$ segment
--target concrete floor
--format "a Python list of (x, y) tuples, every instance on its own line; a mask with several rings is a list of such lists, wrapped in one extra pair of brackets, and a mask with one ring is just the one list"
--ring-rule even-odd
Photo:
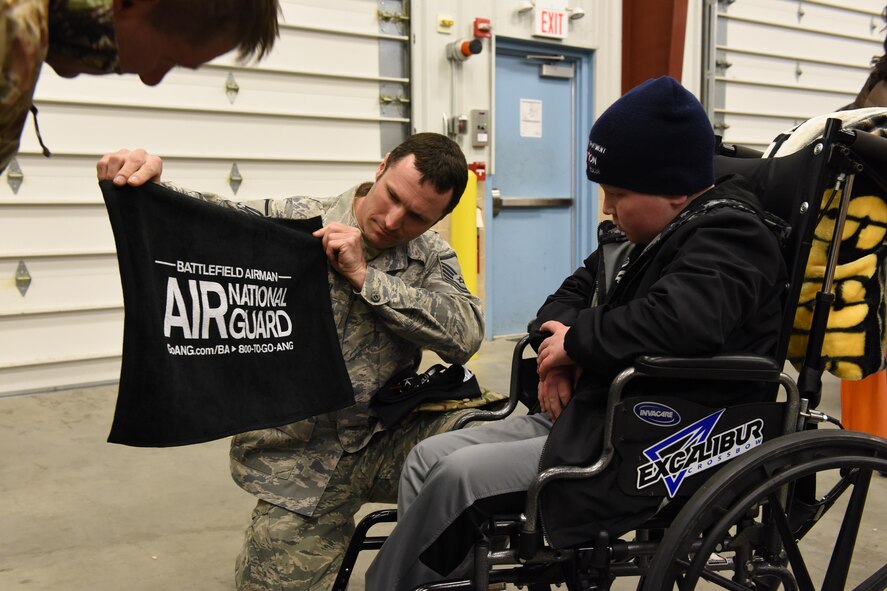
[[(130, 448), (106, 443), (116, 395), (116, 385), (0, 399), (0, 589), (80, 591), (181, 589), (191, 591), (231, 591), (233, 564), (254, 500), (232, 483), (228, 475), (227, 440), (179, 448), (159, 449)], [(506, 392), (513, 339), (488, 341), (470, 365), (485, 386)], [(876, 477), (867, 510), (865, 550), (882, 563), (887, 548), (877, 532), (878, 523), (887, 529), (887, 479)], [(837, 383), (832, 380), (826, 383), (823, 410), (837, 415)], [(362, 577), (370, 556), (362, 558), (351, 589), (363, 590)], [(829, 552), (835, 540), (812, 541)]]

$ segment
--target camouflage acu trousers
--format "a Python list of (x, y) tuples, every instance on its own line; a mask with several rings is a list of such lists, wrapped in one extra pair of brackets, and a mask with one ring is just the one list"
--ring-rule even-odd
[(354, 516), (363, 504), (369, 502), (395, 503), (397, 499), (397, 486), (402, 465), (411, 448), (418, 442), (432, 435), (450, 430), (463, 411), (444, 413), (416, 413), (411, 415), (396, 428), (378, 433), (365, 448), (356, 453), (343, 455), (312, 516), (306, 517), (260, 500), (253, 512), (251, 525), (246, 529), (244, 544), (235, 566), (235, 580), (238, 591), (330, 591), (348, 543), (355, 528)]

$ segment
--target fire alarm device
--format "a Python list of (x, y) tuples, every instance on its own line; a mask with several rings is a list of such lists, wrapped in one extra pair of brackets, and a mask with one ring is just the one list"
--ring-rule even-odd
[(486, 178), (486, 166), (485, 162), (481, 161), (476, 161), (468, 164), (468, 169), (474, 171), (477, 177), (478, 181), (484, 181)]
[(473, 26), (473, 34), (475, 38), (491, 38), (492, 30), (490, 19), (484, 18), (475, 18)]

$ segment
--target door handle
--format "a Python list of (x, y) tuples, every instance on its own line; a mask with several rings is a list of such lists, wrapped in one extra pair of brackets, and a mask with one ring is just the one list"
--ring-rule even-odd
[(535, 198), (509, 197), (505, 198), (494, 195), (492, 199), (493, 211), (493, 216), (497, 217), (503, 208), (530, 208), (569, 207), (573, 205), (574, 200), (571, 198)]

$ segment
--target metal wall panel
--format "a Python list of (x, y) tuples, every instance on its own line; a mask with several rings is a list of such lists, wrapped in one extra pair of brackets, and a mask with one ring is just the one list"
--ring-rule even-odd
[(61, 256), (82, 253), (114, 253), (113, 237), (107, 220), (95, 215), (95, 211), (93, 207), (76, 205), (38, 206), (20, 205), (4, 208), (4, 215), (0, 217), (0, 250), (6, 258), (13, 257), (26, 258), (32, 256), (46, 257), (56, 254)]
[[(122, 304), (122, 296), (116, 258), (113, 254), (97, 253), (60, 257), (56, 254), (45, 257), (30, 256), (27, 265), (28, 270), (33, 277), (38, 277), (40, 281), (33, 281), (25, 297), (21, 297), (18, 290), (6, 289), (0, 290), (0, 307), (5, 317), (52, 313), (61, 308), (71, 311), (81, 311), (119, 308)], [(0, 260), (0, 276), (10, 277), (15, 275), (19, 260), (11, 259)]]
[[(45, 66), (35, 98), (43, 138), (53, 153), (52, 160), (43, 159), (29, 118), (17, 161), (24, 179), (16, 192), (9, 183), (9, 173), (0, 176), (0, 395), (115, 381), (119, 373), (123, 310), (113, 239), (95, 179), (95, 162), (102, 153), (125, 147), (142, 147), (164, 158), (164, 178), (184, 186), (238, 199), (308, 195), (333, 195), (371, 176), (387, 146), (409, 130), (409, 21), (398, 17), (406, 3), (395, 0), (284, 0), (282, 33), (271, 55), (260, 63), (242, 64), (229, 54), (198, 70), (174, 70), (158, 87), (144, 87), (135, 76), (61, 78)], [(15, 279), (22, 260), (31, 280), (24, 297)], [(236, 193), (228, 181), (234, 163), (243, 179)], [(380, 94), (406, 99), (381, 101)]]
[(63, 314), (52, 313), (3, 317), (4, 340), (0, 343), (0, 354), (4, 368), (29, 366), (41, 369), (50, 363), (119, 356), (119, 342), (123, 329), (122, 315), (116, 310), (67, 311)]
[(831, 2), (823, 0), (706, 0), (706, 27), (710, 40), (703, 70), (703, 101), (711, 115), (717, 131), (728, 141), (764, 148), (779, 133), (813, 116), (833, 111), (852, 101), (867, 77), (871, 59), (883, 52), (884, 24), (880, 16), (884, 6), (883, 0), (854, 0), (846, 2)]
[(356, 159), (374, 160), (378, 158), (364, 146), (379, 146), (379, 121), (361, 121), (307, 117), (277, 116), (270, 117), (212, 111), (165, 109), (161, 108), (151, 109), (125, 106), (96, 108), (87, 104), (42, 104), (40, 111), (41, 128), (64, 129), (65, 133), (53, 141), (51, 148), (57, 156), (100, 154), (127, 144), (124, 135), (130, 135), (138, 141), (127, 143), (131, 146), (142, 146), (154, 153), (165, 156), (198, 156), (209, 159), (231, 158), (315, 160), (319, 158), (350, 161)]

